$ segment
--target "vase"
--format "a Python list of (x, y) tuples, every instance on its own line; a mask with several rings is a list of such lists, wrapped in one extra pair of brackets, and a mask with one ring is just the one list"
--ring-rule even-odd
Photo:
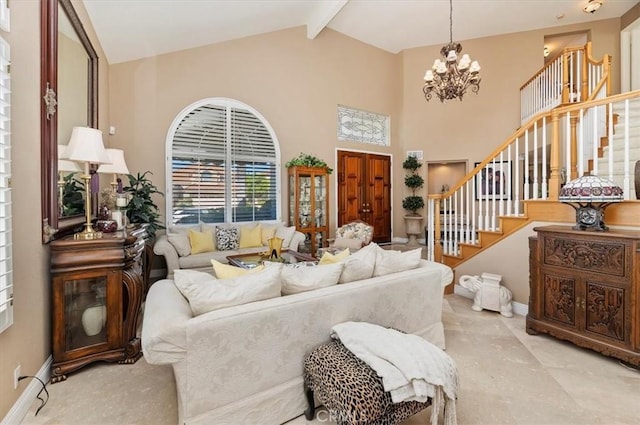
[(273, 237), (269, 239), (268, 238), (269, 252), (270, 258), (276, 258), (274, 259), (280, 258), (283, 241), (284, 239), (277, 237)]
[(97, 303), (85, 309), (82, 315), (82, 323), (84, 331), (87, 336), (95, 336), (101, 332), (106, 322), (106, 306), (99, 303)]

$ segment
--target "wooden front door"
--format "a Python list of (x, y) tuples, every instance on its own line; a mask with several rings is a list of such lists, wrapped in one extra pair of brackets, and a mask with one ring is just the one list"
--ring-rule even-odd
[(373, 242), (391, 242), (391, 202), (390, 198), (391, 184), (391, 160), (389, 156), (368, 153), (345, 151), (338, 151), (338, 226), (357, 220), (361, 220), (374, 226)]

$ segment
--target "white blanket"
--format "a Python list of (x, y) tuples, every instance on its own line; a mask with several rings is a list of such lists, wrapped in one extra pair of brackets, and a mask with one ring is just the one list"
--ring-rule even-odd
[(384, 390), (390, 393), (393, 402), (414, 401), (425, 402), (430, 396), (432, 400), (431, 424), (437, 425), (438, 414), (443, 406), (443, 394), (445, 411), (444, 420), (445, 425), (456, 425), (455, 404), (458, 387), (458, 379), (457, 370), (453, 359), (436, 346), (415, 335), (407, 334), (365, 322), (344, 322), (333, 327), (331, 333), (332, 338), (340, 340), (344, 346), (373, 369), (382, 378)]

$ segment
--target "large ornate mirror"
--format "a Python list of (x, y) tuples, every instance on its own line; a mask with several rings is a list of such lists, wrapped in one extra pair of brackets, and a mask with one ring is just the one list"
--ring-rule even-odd
[(74, 185), (68, 170), (58, 170), (58, 146), (65, 146), (68, 142), (73, 126), (98, 127), (98, 88), (98, 57), (82, 25), (70, 0), (41, 0), (41, 90), (42, 96), (41, 119), (41, 169), (43, 242), (47, 243), (52, 239), (69, 233), (84, 222), (84, 215), (72, 205), (64, 204), (69, 198), (63, 195), (62, 185), (65, 181)]

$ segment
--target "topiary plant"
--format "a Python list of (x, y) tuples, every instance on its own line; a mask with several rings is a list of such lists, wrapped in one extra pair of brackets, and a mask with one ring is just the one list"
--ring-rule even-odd
[(409, 211), (414, 216), (420, 215), (416, 211), (424, 207), (424, 199), (422, 196), (416, 195), (416, 190), (422, 188), (424, 184), (424, 178), (418, 174), (417, 171), (422, 165), (415, 156), (409, 156), (402, 164), (403, 168), (409, 172), (405, 177), (405, 186), (412, 190), (412, 195), (404, 198), (402, 204), (403, 208)]

